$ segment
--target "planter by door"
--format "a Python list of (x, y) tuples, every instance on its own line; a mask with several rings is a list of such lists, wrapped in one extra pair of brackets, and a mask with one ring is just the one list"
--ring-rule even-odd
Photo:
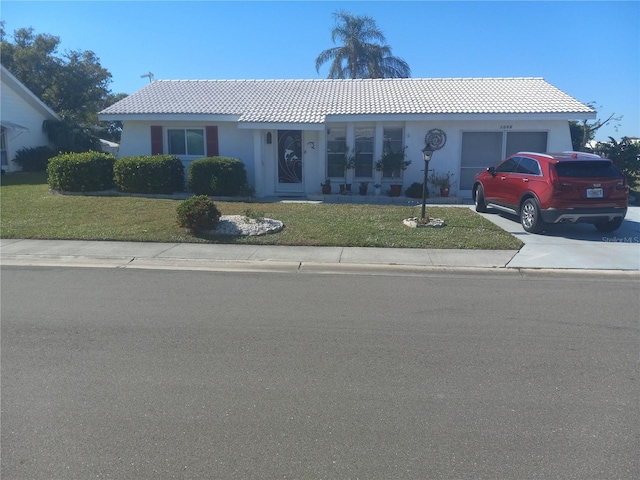
[(440, 193), (441, 197), (448, 197), (449, 195), (450, 189), (448, 188), (440, 188)]
[(323, 185), (322, 188), (322, 193), (325, 194), (330, 194), (331, 192), (331, 186), (329, 185)]
[(393, 184), (390, 186), (391, 196), (392, 196), (396, 197), (401, 195), (402, 187), (402, 185), (397, 184)]

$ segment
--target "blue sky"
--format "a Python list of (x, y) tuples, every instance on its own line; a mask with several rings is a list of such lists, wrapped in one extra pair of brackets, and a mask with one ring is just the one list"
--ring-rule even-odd
[(93, 50), (112, 77), (111, 90), (115, 93), (132, 93), (149, 83), (141, 74), (152, 72), (156, 79), (221, 79), (326, 78), (328, 65), (316, 73), (314, 60), (320, 52), (333, 46), (330, 37), (334, 12), (341, 9), (353, 14), (372, 16), (385, 35), (394, 55), (404, 58), (412, 68), (412, 77), (540, 77), (584, 103), (593, 102), (602, 119), (613, 113), (623, 116), (617, 131), (611, 126), (602, 128), (595, 138), (602, 140), (627, 136), (640, 137), (640, 1), (566, 1), (562, 2), (480, 1), (370, 1), (194, 1), (48, 1), (2, 0), (0, 14), (8, 34), (21, 27), (33, 27), (36, 33), (47, 33), (61, 38), (60, 54), (65, 50)]

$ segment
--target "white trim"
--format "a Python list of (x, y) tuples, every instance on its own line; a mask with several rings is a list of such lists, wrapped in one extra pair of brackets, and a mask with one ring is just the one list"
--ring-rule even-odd
[(180, 122), (191, 121), (212, 123), (213, 122), (230, 122), (235, 123), (239, 121), (241, 115), (221, 115), (199, 114), (99, 114), (97, 118), (101, 121), (139, 121), (162, 122), (173, 121)]

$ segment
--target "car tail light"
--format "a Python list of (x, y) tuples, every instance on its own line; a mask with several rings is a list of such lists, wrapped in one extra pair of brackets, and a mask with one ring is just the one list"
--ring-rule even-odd
[(560, 181), (559, 177), (555, 168), (554, 164), (549, 164), (549, 177), (553, 190), (553, 195), (560, 195), (565, 190), (567, 190), (567, 186)]
[(624, 178), (624, 179), (618, 182), (616, 186), (616, 190), (624, 191), (628, 191), (628, 184), (626, 178)]

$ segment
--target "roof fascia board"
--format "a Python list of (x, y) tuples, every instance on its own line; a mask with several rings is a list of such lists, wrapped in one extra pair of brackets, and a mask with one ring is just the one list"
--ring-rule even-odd
[(343, 122), (377, 122), (436, 121), (442, 121), (446, 120), (457, 121), (468, 121), (487, 120), (500, 121), (531, 120), (542, 120), (546, 121), (553, 120), (593, 119), (597, 118), (597, 112), (568, 112), (564, 113), (505, 113), (491, 114), (487, 113), (445, 114), (405, 114), (383, 115), (327, 115), (325, 119), (326, 123)]
[(2, 82), (6, 84), (14, 90), (29, 104), (34, 108), (42, 113), (44, 116), (49, 117), (54, 120), (61, 120), (61, 118), (49, 107), (32, 92), (2, 65), (1, 67)]
[(99, 113), (97, 118), (101, 121), (150, 121), (154, 122), (167, 121), (181, 121), (192, 122), (196, 121), (201, 122), (238, 122), (240, 115), (222, 115), (200, 114), (103, 114)]
[(250, 122), (244, 123), (242, 122), (237, 125), (239, 129), (273, 130), (294, 130), (317, 131), (322, 131), (325, 127), (325, 123), (316, 123), (312, 124), (300, 123), (272, 123)]

